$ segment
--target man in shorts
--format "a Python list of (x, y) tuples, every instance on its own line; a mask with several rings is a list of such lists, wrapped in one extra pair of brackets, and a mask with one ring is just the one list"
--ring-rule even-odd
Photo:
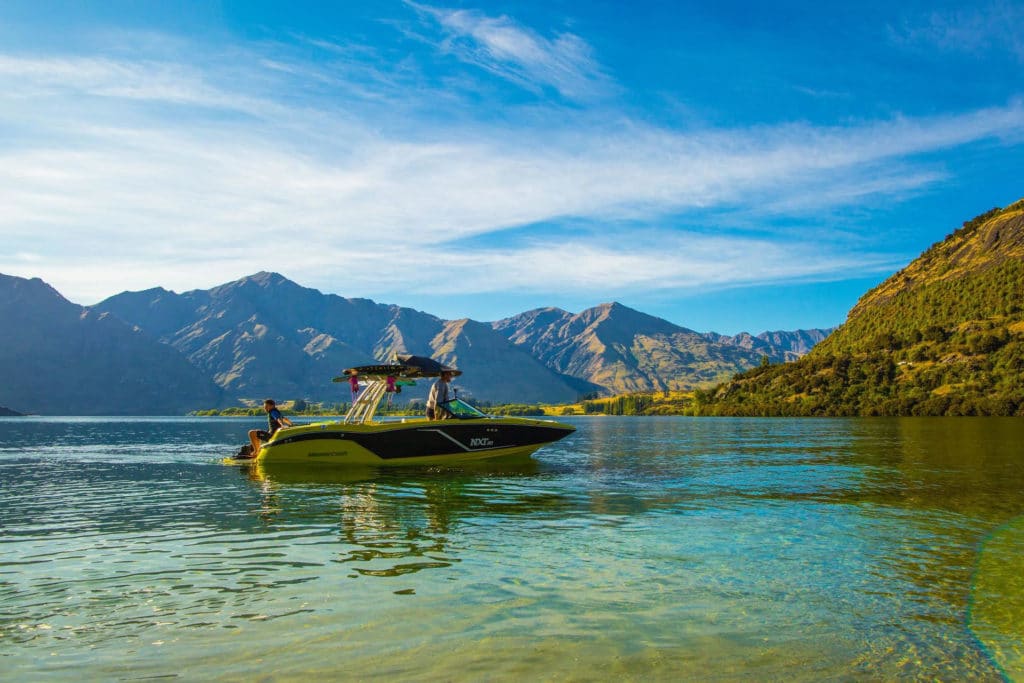
[(256, 457), (259, 451), (262, 442), (268, 441), (276, 431), (285, 426), (293, 426), (293, 424), (288, 418), (284, 417), (277, 407), (273, 399), (265, 399), (263, 406), (268, 416), (268, 431), (264, 430), (250, 430), (248, 434), (252, 448), (252, 453), (251, 457)]

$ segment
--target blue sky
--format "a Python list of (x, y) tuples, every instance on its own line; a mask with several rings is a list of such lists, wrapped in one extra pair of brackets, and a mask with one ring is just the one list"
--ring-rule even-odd
[(207, 288), (267, 269), (324, 292), (414, 307), (443, 317), (493, 320), (543, 305), (576, 311), (613, 300), (700, 331), (732, 332), (835, 326), (862, 294), (971, 217), (1024, 196), (1024, 2), (860, 2), (832, 8), (829, 3), (661, 2), (314, 3), (290, 2), (65, 2), (4, 0), (0, 19), (0, 273), (43, 278), (74, 302), (87, 305), (124, 290)]

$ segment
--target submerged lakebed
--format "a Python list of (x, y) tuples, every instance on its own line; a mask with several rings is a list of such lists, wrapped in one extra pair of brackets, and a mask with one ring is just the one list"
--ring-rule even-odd
[(179, 678), (185, 680), (289, 680), (319, 675), (340, 678), (646, 680), (1024, 679), (1024, 588), (1018, 576), (1024, 545), (1024, 420), (1012, 418), (852, 419), (600, 418), (569, 418), (579, 431), (522, 463), (427, 469), (293, 471), (222, 465), (259, 418), (0, 418), (0, 678), (10, 680)]

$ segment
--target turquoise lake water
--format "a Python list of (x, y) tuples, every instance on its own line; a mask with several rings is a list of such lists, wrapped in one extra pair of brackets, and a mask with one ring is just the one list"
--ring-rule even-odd
[(1020, 419), (835, 419), (576, 418), (577, 434), (538, 452), (530, 463), (466, 468), (296, 472), (223, 465), (259, 419), (2, 418), (0, 422), (0, 677), (4, 680), (303, 680), (313, 676), (345, 680), (944, 680), (1024, 680), (1024, 421)]

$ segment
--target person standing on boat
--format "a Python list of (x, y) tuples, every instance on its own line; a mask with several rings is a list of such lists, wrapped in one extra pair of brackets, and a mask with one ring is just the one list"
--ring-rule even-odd
[(449, 384), (452, 378), (452, 373), (448, 371), (442, 371), (439, 378), (431, 388), (428, 399), (426, 409), (427, 418), (431, 420), (440, 419), (444, 419), (452, 415), (446, 406), (449, 400)]
[(392, 375), (388, 375), (386, 378), (386, 383), (385, 390), (387, 397), (387, 408), (390, 409), (391, 407), (394, 394), (400, 392), (400, 388), (396, 384), (396, 377)]
[(354, 370), (349, 379), (352, 397), (352, 402), (354, 405), (357, 399), (360, 389), (358, 374)]
[(263, 405), (263, 409), (267, 412), (268, 420), (268, 431), (262, 430), (250, 430), (248, 434), (252, 448), (252, 457), (256, 457), (259, 451), (261, 442), (268, 441), (274, 433), (284, 426), (293, 426), (292, 421), (282, 415), (273, 399), (266, 399)]

